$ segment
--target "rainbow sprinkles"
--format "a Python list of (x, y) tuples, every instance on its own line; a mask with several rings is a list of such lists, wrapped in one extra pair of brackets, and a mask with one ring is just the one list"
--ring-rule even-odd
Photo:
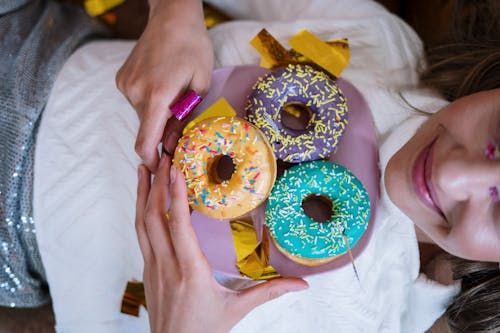
[[(207, 216), (222, 219), (228, 219), (241, 216), (251, 211), (265, 200), (274, 183), (276, 176), (276, 162), (268, 142), (259, 130), (245, 120), (235, 117), (216, 117), (202, 120), (186, 132), (184, 136), (179, 140), (174, 156), (174, 164), (184, 173), (188, 189), (188, 199), (191, 206)], [(226, 178), (219, 175), (228, 170), (219, 170), (224, 167), (222, 160), (226, 161), (226, 169), (233, 169)]]
[[(335, 152), (346, 127), (348, 111), (346, 99), (334, 81), (326, 73), (314, 69), (310, 66), (298, 64), (277, 69), (265, 76), (260, 78), (254, 86), (246, 107), (247, 119), (258, 127), (268, 138), (277, 158), (284, 161), (294, 163), (319, 159), (328, 157)], [(298, 130), (286, 127), (283, 122), (283, 110), (288, 105), (298, 105), (309, 113), (310, 119), (304, 130)]]
[[(299, 164), (285, 171), (284, 175), (277, 181), (269, 197), (266, 212), (266, 223), (278, 249), (284, 254), (297, 263), (308, 265), (322, 264), (346, 252), (356, 244), (367, 228), (370, 215), (370, 201), (366, 190), (360, 181), (349, 170), (338, 164), (327, 161), (313, 161)], [(327, 197), (332, 203), (332, 215), (327, 222), (319, 222), (306, 215), (301, 202), (311, 195)], [(349, 241), (347, 245), (345, 239)]]

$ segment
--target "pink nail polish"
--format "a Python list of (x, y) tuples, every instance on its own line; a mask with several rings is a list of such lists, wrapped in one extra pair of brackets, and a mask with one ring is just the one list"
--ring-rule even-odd
[(172, 112), (178, 120), (183, 120), (202, 100), (201, 96), (194, 91), (190, 89), (185, 95), (181, 97), (178, 101), (171, 106), (171, 110)]

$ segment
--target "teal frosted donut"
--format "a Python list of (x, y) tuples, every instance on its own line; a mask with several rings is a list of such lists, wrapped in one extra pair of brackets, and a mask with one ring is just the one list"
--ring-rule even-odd
[[(314, 266), (326, 263), (345, 253), (348, 249), (345, 239), (346, 235), (350, 246), (354, 247), (367, 227), (370, 214), (370, 201), (366, 190), (362, 184), (349, 170), (342, 166), (331, 162), (318, 160), (299, 164), (287, 170), (277, 181), (270, 194), (266, 210), (266, 222), (274, 243), (281, 252), (295, 262), (303, 265)], [(304, 200), (316, 196), (330, 201), (332, 210), (330, 219), (325, 222), (318, 222), (307, 215), (302, 206)]]

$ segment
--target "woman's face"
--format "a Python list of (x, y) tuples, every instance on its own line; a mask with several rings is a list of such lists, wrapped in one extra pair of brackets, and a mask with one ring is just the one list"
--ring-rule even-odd
[(385, 174), (385, 184), (391, 200), (411, 218), (419, 229), (446, 251), (460, 257), (473, 260), (500, 261), (500, 88), (464, 97), (450, 104), (432, 116), (420, 127), (416, 133), (389, 161)]

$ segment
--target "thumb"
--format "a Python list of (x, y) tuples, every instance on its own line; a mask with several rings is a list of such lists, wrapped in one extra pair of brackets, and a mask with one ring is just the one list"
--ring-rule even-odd
[(276, 278), (278, 279), (273, 279), (239, 292), (238, 295), (238, 300), (235, 308), (238, 310), (242, 317), (243, 317), (255, 307), (273, 299), (277, 298), (289, 292), (307, 289), (309, 286), (305, 280), (298, 278)]

